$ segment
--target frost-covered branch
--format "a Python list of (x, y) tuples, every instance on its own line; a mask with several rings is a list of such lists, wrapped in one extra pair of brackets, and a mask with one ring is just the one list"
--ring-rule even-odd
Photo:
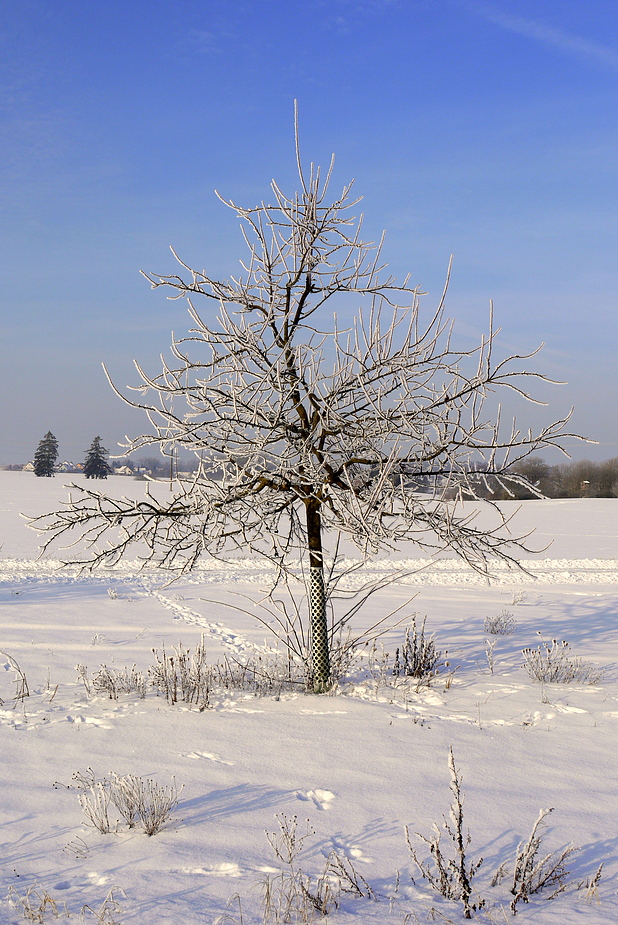
[[(540, 449), (561, 446), (568, 416), (532, 432), (507, 422), (493, 404), (495, 392), (535, 401), (529, 386), (548, 380), (528, 367), (535, 354), (494, 359), (496, 334), (491, 309), (488, 330), (474, 350), (455, 347), (452, 322), (444, 315), (448, 280), (437, 307), (425, 314), (419, 287), (383, 274), (382, 244), (364, 240), (350, 183), (331, 201), (328, 196), (332, 165), (323, 180), (319, 168), (304, 172), (299, 160), (300, 191), (288, 197), (274, 181), (271, 201), (250, 209), (223, 199), (240, 220), (248, 253), (240, 276), (223, 281), (180, 262), (178, 275), (145, 274), (154, 288), (165, 288), (172, 298), (188, 297), (192, 325), (186, 337), (172, 340), (171, 357), (154, 376), (136, 363), (138, 383), (124, 401), (145, 413), (150, 427), (128, 445), (131, 451), (156, 443), (168, 455), (183, 449), (197, 456), (199, 467), (169, 503), (114, 501), (101, 493), (72, 486), (73, 499), (60, 510), (31, 521), (51, 542), (73, 536), (87, 541), (90, 565), (115, 562), (133, 542), (143, 543), (147, 558), (176, 571), (190, 569), (202, 554), (222, 555), (227, 550), (258, 551), (287, 567), (292, 558), (307, 554), (314, 576), (324, 568), (322, 537), (329, 528), (347, 537), (367, 555), (410, 540), (429, 553), (449, 546), (476, 568), (486, 570), (488, 556), (514, 564), (517, 550), (526, 550), (526, 538), (511, 534), (508, 520), (495, 505), (497, 527), (489, 529), (464, 511), (458, 502), (495, 489), (509, 491), (508, 467)], [(354, 297), (356, 315), (349, 324), (341, 318)], [(193, 302), (204, 298), (200, 312)]]

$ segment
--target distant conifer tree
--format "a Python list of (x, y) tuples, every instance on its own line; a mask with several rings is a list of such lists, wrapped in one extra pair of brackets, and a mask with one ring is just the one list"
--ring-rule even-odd
[(83, 470), (86, 478), (106, 479), (108, 474), (112, 471), (107, 461), (108, 451), (101, 446), (101, 439), (98, 435), (94, 439), (88, 451)]
[(34, 472), (36, 476), (52, 477), (54, 475), (55, 465), (58, 455), (58, 441), (52, 433), (48, 431), (39, 444), (35, 453), (34, 460)]

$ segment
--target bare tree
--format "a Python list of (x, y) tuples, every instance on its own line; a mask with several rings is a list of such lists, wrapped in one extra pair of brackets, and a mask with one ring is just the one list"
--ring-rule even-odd
[[(284, 570), (307, 563), (313, 690), (326, 690), (330, 677), (323, 541), (326, 527), (348, 536), (366, 555), (411, 539), (426, 551), (450, 547), (475, 567), (486, 571), (488, 555), (512, 562), (506, 544), (525, 549), (524, 540), (509, 534), (504, 517), (496, 529), (484, 530), (449, 499), (463, 489), (473, 496), (479, 468), (498, 479), (508, 465), (543, 447), (558, 445), (567, 418), (533, 433), (501, 426), (499, 409), (492, 415), (484, 403), (491, 392), (504, 389), (529, 399), (527, 383), (546, 378), (527, 369), (529, 354), (493, 362), (492, 349), (496, 333), (492, 326), (475, 349), (459, 350), (452, 346), (452, 323), (444, 317), (444, 301), (423, 321), (419, 288), (383, 275), (382, 245), (363, 241), (351, 182), (333, 202), (326, 199), (333, 163), (324, 178), (313, 163), (308, 174), (303, 170), (296, 140), (300, 191), (289, 198), (273, 180), (271, 201), (249, 209), (222, 199), (239, 217), (248, 254), (241, 276), (221, 281), (185, 265), (177, 276), (146, 275), (153, 287), (171, 290), (173, 299), (187, 297), (193, 326), (186, 337), (172, 340), (172, 358), (154, 378), (136, 364), (140, 379), (137, 399), (123, 399), (146, 412), (153, 431), (132, 441), (131, 450), (157, 443), (168, 454), (179, 446), (194, 453), (201, 463), (194, 476), (184, 480), (170, 502), (115, 500), (91, 489), (79, 489), (62, 510), (33, 520), (34, 527), (52, 534), (45, 545), (75, 530), (93, 547), (87, 566), (113, 562), (136, 540), (146, 544), (151, 559), (167, 569), (190, 570), (204, 552), (217, 556), (233, 550), (257, 551), (275, 560)], [(352, 296), (356, 315), (349, 325), (327, 311), (331, 303), (349, 311)], [(96, 544), (113, 527), (121, 530), (102, 550)], [(196, 298), (206, 299), (203, 314), (195, 306)]]

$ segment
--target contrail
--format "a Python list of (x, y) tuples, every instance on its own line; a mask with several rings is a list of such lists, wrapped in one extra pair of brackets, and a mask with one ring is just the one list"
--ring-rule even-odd
[(618, 51), (612, 48), (589, 40), (538, 21), (507, 13), (489, 4), (482, 2), (470, 2), (466, 0), (462, 5), (476, 15), (508, 31), (528, 37), (538, 42), (569, 53), (574, 53), (611, 69), (618, 69)]

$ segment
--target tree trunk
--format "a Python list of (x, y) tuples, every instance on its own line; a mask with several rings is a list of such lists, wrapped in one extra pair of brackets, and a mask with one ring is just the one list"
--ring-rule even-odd
[(311, 653), (314, 693), (324, 693), (330, 687), (330, 668), (329, 643), (324, 578), (321, 528), (320, 501), (311, 498), (306, 504), (306, 514), (309, 560), (309, 605), (311, 644)]

